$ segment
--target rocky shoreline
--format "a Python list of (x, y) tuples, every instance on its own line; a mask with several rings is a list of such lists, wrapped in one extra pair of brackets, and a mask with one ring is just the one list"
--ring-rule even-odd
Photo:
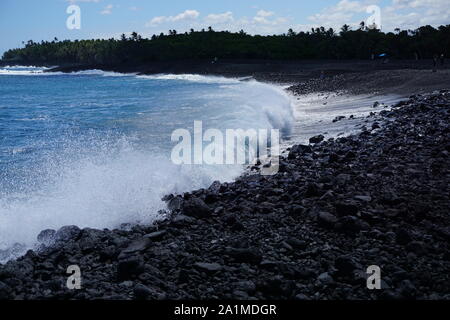
[[(345, 299), (450, 299), (450, 220), (449, 213), (450, 91), (415, 96), (375, 115), (372, 126), (357, 135), (324, 141), (319, 137), (312, 138), (310, 145), (295, 145), (281, 161), (280, 172), (274, 176), (246, 175), (231, 183), (213, 183), (211, 187), (179, 195), (167, 195), (168, 211), (165, 219), (151, 226), (131, 226), (125, 230), (94, 230), (68, 226), (57, 231), (45, 230), (39, 236), (40, 250), (27, 252), (23, 257), (0, 266), (0, 299), (293, 299), (304, 300)], [(367, 270), (372, 264), (381, 267), (382, 290), (367, 290)], [(70, 290), (66, 286), (69, 265), (77, 265), (81, 268), (82, 289)]]

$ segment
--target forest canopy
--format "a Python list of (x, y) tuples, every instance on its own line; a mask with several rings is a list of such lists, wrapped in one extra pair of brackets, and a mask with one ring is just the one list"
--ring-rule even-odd
[(424, 26), (414, 30), (397, 30), (385, 33), (379, 30), (366, 27), (362, 22), (358, 30), (353, 30), (346, 24), (338, 31), (322, 27), (313, 29), (308, 32), (294, 32), (291, 28), (286, 34), (264, 36), (247, 34), (242, 30), (237, 33), (226, 31), (215, 32), (211, 27), (206, 30), (179, 33), (175, 30), (170, 30), (168, 34), (153, 35), (150, 39), (144, 38), (135, 32), (128, 36), (124, 34), (118, 39), (77, 40), (73, 41), (68, 40), (60, 41), (56, 38), (52, 41), (35, 42), (31, 40), (25, 43), (23, 48), (12, 49), (4, 53), (2, 61), (51, 63), (112, 64), (132, 62), (139, 63), (158, 61), (189, 59), (211, 59), (216, 57), (220, 59), (275, 59), (279, 60), (294, 59), (368, 59), (381, 53), (385, 53), (392, 57), (401, 59), (430, 58), (437, 54), (445, 54), (450, 52), (450, 25), (437, 27)]

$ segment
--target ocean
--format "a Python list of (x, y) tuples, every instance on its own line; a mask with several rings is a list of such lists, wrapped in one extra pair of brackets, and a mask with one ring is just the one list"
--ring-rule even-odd
[(30, 67), (0, 67), (0, 250), (3, 254), (0, 260), (9, 260), (36, 246), (36, 236), (44, 229), (57, 229), (66, 225), (96, 228), (115, 228), (124, 223), (150, 223), (161, 217), (160, 211), (166, 207), (161, 199), (164, 195), (208, 187), (214, 181), (231, 181), (242, 173), (246, 166), (239, 165), (176, 165), (169, 159), (175, 143), (170, 138), (175, 129), (193, 130), (194, 121), (202, 121), (204, 128), (229, 129), (279, 129), (285, 137), (290, 134), (294, 121), (292, 99), (279, 87), (252, 81), (193, 75), (165, 75), (143, 76), (93, 70), (68, 74), (44, 72), (44, 68)]

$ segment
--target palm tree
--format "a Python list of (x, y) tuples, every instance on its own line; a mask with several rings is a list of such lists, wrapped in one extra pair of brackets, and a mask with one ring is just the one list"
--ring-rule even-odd
[(365, 23), (366, 22), (362, 21), (360, 23), (360, 28), (358, 29), (362, 30), (365, 30)]
[(350, 26), (346, 24), (344, 24), (341, 29), (341, 35), (346, 33), (350, 31)]

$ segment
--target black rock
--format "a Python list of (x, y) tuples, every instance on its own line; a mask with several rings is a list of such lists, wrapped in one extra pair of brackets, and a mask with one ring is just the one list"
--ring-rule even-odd
[(339, 256), (335, 261), (335, 266), (338, 271), (339, 274), (345, 276), (351, 276), (353, 272), (357, 267), (357, 266), (353, 260), (350, 256)]
[(139, 239), (135, 240), (128, 245), (128, 247), (123, 250), (122, 251), (120, 255), (121, 256), (127, 255), (145, 250), (149, 247), (150, 247), (152, 243), (151, 239), (147, 237), (144, 237)]
[(365, 230), (369, 229), (369, 225), (368, 224), (353, 216), (346, 216), (339, 218), (335, 226), (336, 229), (346, 233), (350, 233), (351, 234), (360, 232), (361, 230)]
[(214, 263), (206, 263), (200, 262), (194, 264), (194, 267), (201, 271), (203, 271), (209, 273), (214, 273), (222, 270), (223, 268), (220, 264)]
[(306, 208), (300, 205), (294, 204), (290, 207), (289, 212), (292, 215), (300, 215), (304, 213)]
[(302, 250), (306, 248), (307, 246), (307, 242), (302, 240), (300, 240), (296, 238), (289, 238), (286, 242), (293, 247), (293, 248)]
[(334, 123), (344, 119), (347, 117), (344, 116), (338, 116), (334, 118), (332, 122)]
[(144, 238), (150, 239), (150, 240), (154, 241), (158, 241), (162, 240), (167, 233), (167, 231), (166, 230), (162, 230), (160, 231), (156, 231), (145, 235)]
[(319, 143), (323, 141), (325, 137), (322, 135), (316, 135), (318, 136), (311, 137), (309, 140), (310, 143), (315, 143), (313, 144)]
[(177, 196), (172, 198), (168, 201), (167, 206), (170, 211), (175, 212), (179, 210), (181, 210), (184, 200), (179, 196)]
[(403, 229), (399, 229), (396, 233), (396, 240), (399, 244), (404, 245), (405, 245), (412, 241), (412, 238), (409, 232), (406, 230), (402, 228)]
[(137, 299), (141, 300), (149, 298), (153, 293), (153, 291), (149, 288), (146, 286), (142, 284), (138, 284), (134, 287), (133, 291), (136, 298)]
[(182, 211), (184, 215), (191, 216), (198, 218), (206, 218), (211, 216), (212, 212), (211, 208), (207, 205), (206, 205), (204, 201), (198, 198), (194, 197), (191, 198), (183, 202)]
[(52, 229), (47, 229), (42, 231), (38, 234), (37, 239), (39, 242), (44, 244), (47, 245), (51, 243), (55, 240), (55, 237), (56, 231)]
[(316, 197), (321, 195), (321, 191), (320, 188), (317, 183), (308, 183), (305, 193), (305, 197)]
[(323, 211), (318, 213), (317, 218), (318, 222), (322, 225), (328, 227), (333, 227), (337, 221), (337, 217), (332, 214), (327, 212), (323, 212)]
[(311, 146), (305, 145), (294, 145), (291, 149), (288, 156), (288, 159), (294, 159), (298, 156), (304, 154), (312, 153), (312, 149)]
[(339, 202), (341, 203), (336, 203), (335, 206), (336, 214), (340, 216), (349, 215), (356, 215), (358, 212), (359, 211), (358, 206), (352, 203), (348, 202)]
[(129, 279), (134, 276), (136, 276), (140, 274), (144, 271), (144, 267), (143, 258), (139, 256), (132, 256), (119, 260), (117, 267), (117, 275), (119, 280), (124, 280)]
[(59, 241), (63, 242), (71, 240), (75, 240), (80, 236), (81, 232), (80, 228), (76, 226), (64, 226), (57, 231), (55, 235), (55, 241)]
[(9, 300), (13, 298), (12, 292), (13, 293), (12, 289), (3, 282), (0, 281), (0, 300)]
[(259, 264), (261, 262), (262, 258), (261, 254), (255, 249), (247, 248), (229, 248), (226, 250), (226, 254), (233, 258), (235, 261), (243, 263)]

